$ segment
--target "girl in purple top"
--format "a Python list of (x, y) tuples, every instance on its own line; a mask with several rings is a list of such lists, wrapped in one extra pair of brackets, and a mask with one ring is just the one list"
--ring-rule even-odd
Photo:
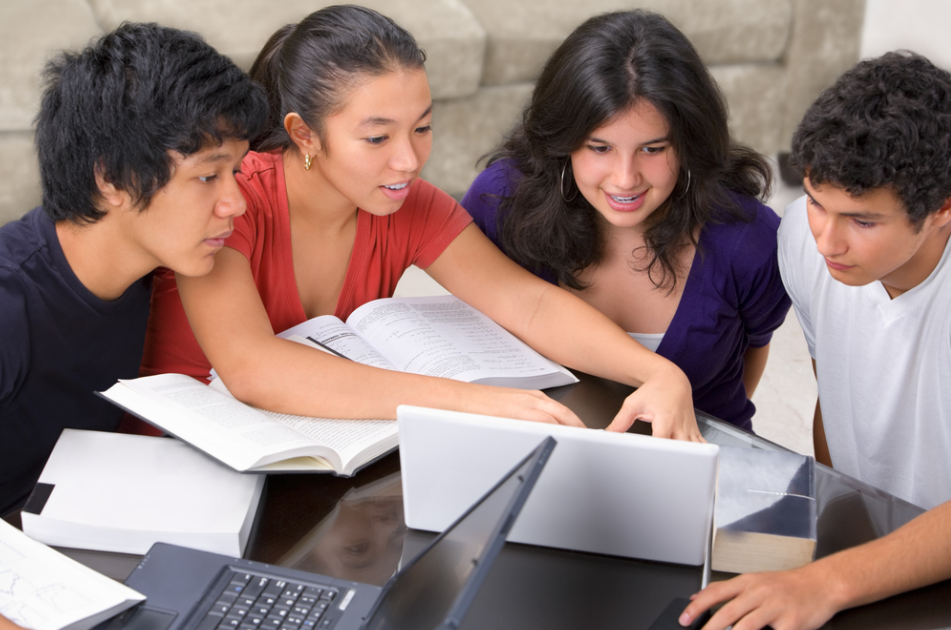
[(610, 317), (640, 342), (677, 364), (690, 378), (696, 408), (750, 430), (754, 408), (750, 398), (765, 368), (772, 331), (781, 324), (790, 306), (775, 259), (778, 216), (757, 200), (768, 194), (772, 174), (763, 156), (730, 141), (724, 97), (688, 39), (662, 16), (639, 10), (602, 15), (588, 20), (567, 38), (545, 65), (522, 119), (505, 143), (490, 156), (488, 168), (476, 179), (462, 203), (485, 233), (519, 264), (544, 278), (565, 287)]

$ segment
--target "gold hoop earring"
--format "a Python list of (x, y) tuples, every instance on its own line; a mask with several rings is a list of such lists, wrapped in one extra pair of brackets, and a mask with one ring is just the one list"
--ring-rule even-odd
[(309, 154), (305, 154), (304, 163), (304, 167), (306, 171), (310, 171), (312, 164), (312, 159), (310, 155)]

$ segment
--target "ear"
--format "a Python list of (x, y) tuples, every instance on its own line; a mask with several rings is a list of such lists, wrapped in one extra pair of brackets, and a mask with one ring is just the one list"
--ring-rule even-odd
[(284, 119), (284, 127), (289, 136), (298, 149), (303, 154), (316, 155), (320, 150), (320, 140), (317, 134), (311, 130), (298, 113), (292, 112), (286, 115)]
[[(127, 193), (106, 180), (101, 164), (97, 163), (94, 174), (99, 194), (105, 204), (111, 208), (120, 208), (131, 203), (131, 199)], [(104, 209), (108, 211), (109, 208)]]
[(933, 221), (932, 225), (939, 228), (948, 225), (951, 220), (951, 197), (949, 197), (942, 204), (941, 208), (931, 215), (933, 217)]

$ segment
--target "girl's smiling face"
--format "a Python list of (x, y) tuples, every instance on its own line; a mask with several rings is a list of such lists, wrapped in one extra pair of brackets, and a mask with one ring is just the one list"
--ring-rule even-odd
[(606, 124), (592, 132), (582, 147), (570, 155), (575, 182), (580, 192), (610, 226), (621, 228), (636, 228), (668, 199), (676, 184), (679, 167), (679, 161), (669, 140), (669, 125), (661, 113), (648, 101), (641, 99), (633, 106), (617, 115)]
[(342, 108), (324, 120), (322, 145), (313, 157), (313, 168), (326, 184), (322, 193), (338, 197), (327, 201), (347, 202), (375, 215), (383, 216), (396, 212), (408, 195), (410, 186), (418, 177), (430, 154), (432, 146), (431, 118), (432, 102), (427, 76), (423, 69), (399, 69), (382, 75), (365, 79), (347, 93)]

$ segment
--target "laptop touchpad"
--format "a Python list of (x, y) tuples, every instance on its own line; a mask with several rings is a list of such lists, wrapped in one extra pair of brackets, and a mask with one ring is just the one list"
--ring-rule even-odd
[(176, 617), (177, 613), (150, 608), (140, 606), (122, 627), (123, 630), (166, 630)]

